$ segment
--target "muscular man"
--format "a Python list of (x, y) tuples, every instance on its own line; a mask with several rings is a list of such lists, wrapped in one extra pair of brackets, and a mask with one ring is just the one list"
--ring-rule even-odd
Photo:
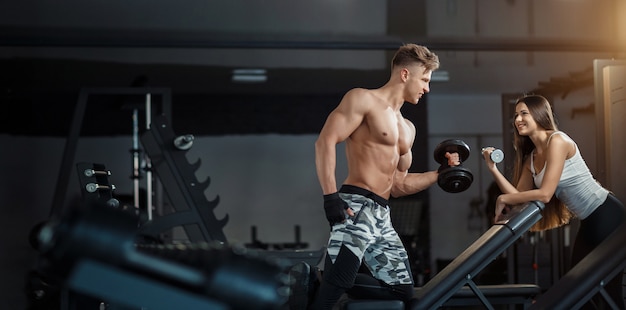
[[(317, 173), (324, 195), (324, 210), (332, 229), (330, 235), (323, 275), (323, 280), (312, 305), (312, 309), (331, 309), (344, 292), (357, 297), (409, 300), (413, 293), (413, 282), (406, 251), (398, 235), (391, 224), (388, 200), (390, 196), (397, 197), (417, 193), (437, 182), (438, 172), (408, 173), (412, 160), (411, 149), (415, 139), (416, 131), (414, 124), (402, 116), (400, 109), (406, 101), (415, 105), (424, 94), (428, 93), (432, 72), (439, 67), (438, 56), (422, 45), (406, 44), (398, 49), (391, 63), (391, 74), (387, 83), (378, 89), (355, 88), (347, 92), (337, 107), (330, 113), (315, 144)], [(348, 166), (348, 175), (338, 191), (335, 174), (336, 164), (336, 145), (345, 141)], [(458, 154), (446, 153), (450, 166), (460, 165)], [(370, 276), (358, 272), (362, 262), (369, 268)]]

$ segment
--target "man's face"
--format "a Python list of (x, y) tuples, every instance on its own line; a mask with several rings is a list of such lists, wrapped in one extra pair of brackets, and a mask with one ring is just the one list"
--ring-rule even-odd
[(402, 70), (407, 70), (406, 77), (406, 86), (405, 101), (417, 104), (419, 100), (422, 96), (430, 91), (429, 86), (431, 79), (432, 75), (432, 71), (428, 70), (424, 67), (420, 65), (416, 65), (412, 66), (408, 66)]

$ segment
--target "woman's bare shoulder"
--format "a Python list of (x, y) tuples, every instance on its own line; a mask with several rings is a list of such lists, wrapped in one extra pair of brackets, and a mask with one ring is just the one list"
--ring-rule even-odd
[(571, 158), (575, 154), (576, 150), (576, 144), (574, 140), (563, 132), (559, 131), (552, 134), (548, 143), (549, 148), (554, 149), (567, 154), (566, 158)]

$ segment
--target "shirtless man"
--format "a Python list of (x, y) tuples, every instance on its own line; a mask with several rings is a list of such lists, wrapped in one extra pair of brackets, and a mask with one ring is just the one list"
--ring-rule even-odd
[[(330, 113), (315, 145), (317, 174), (324, 194), (324, 208), (331, 230), (324, 269), (323, 280), (311, 307), (315, 309), (331, 309), (345, 291), (356, 297), (376, 299), (397, 299), (405, 301), (407, 305), (413, 294), (413, 280), (409, 266), (407, 253), (398, 235), (391, 224), (388, 200), (390, 196), (397, 197), (413, 194), (428, 188), (437, 181), (438, 172), (408, 173), (412, 160), (411, 150), (416, 134), (415, 124), (403, 117), (400, 110), (405, 101), (415, 105), (423, 95), (428, 93), (432, 72), (439, 67), (438, 56), (423, 46), (407, 44), (398, 49), (391, 63), (391, 76), (386, 84), (376, 89), (355, 88), (347, 92), (337, 107)], [(338, 191), (335, 177), (336, 161), (336, 145), (346, 140), (346, 151), (348, 162), (348, 176)], [(460, 164), (458, 154), (445, 154), (452, 167)], [(362, 260), (372, 275), (358, 273)]]

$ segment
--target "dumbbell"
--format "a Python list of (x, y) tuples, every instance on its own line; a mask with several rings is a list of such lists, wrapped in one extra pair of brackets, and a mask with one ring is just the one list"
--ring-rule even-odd
[[(434, 158), (440, 165), (439, 169), (438, 184), (445, 192), (456, 193), (464, 191), (470, 186), (473, 181), (473, 176), (470, 170), (461, 166), (464, 161), (470, 156), (470, 148), (464, 141), (456, 139), (449, 139), (443, 141), (437, 145), (434, 151)], [(445, 156), (446, 152), (451, 153), (458, 153), (461, 165), (457, 166), (448, 166), (448, 160)]]
[(174, 146), (179, 150), (187, 150), (191, 148), (193, 144), (194, 138), (195, 137), (191, 134), (186, 134), (188, 135), (182, 135), (175, 138), (173, 142)]
[[(504, 154), (502, 150), (495, 148), (494, 149), (490, 154), (490, 157), (493, 162), (495, 163), (499, 163), (503, 161), (504, 159)], [(487, 149), (486, 147), (485, 147), (481, 149), (481, 154), (488, 150)]]

